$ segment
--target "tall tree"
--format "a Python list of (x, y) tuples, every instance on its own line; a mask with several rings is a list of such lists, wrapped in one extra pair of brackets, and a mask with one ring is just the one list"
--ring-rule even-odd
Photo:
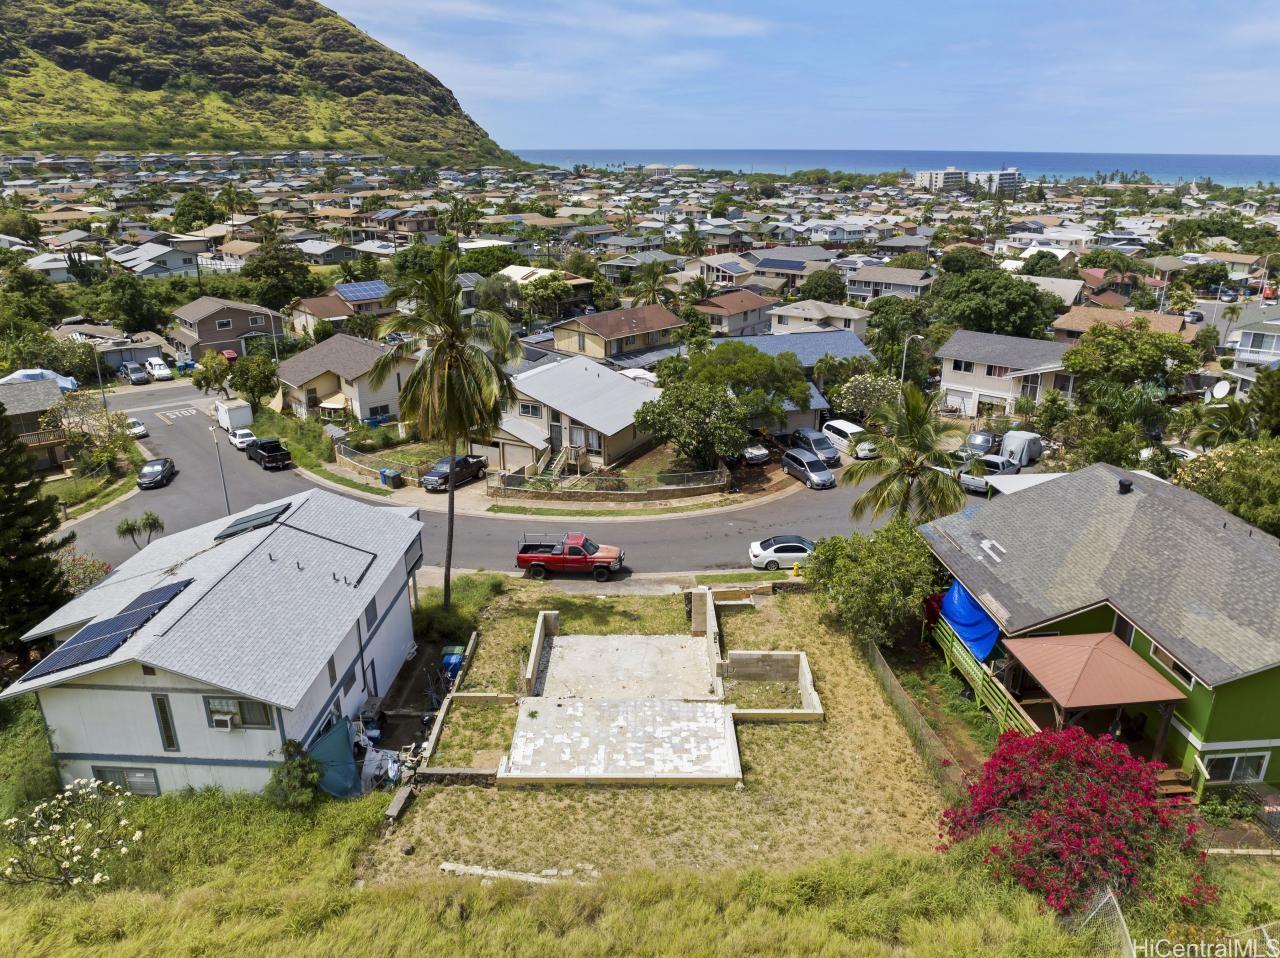
[(229, 380), (231, 387), (250, 404), (252, 412), (256, 416), (264, 399), (274, 395), (279, 386), (276, 374), (276, 366), (271, 355), (265, 352), (260, 352), (240, 359), (231, 368)]
[(1002, 270), (993, 269), (972, 271), (961, 275), (944, 275), (935, 281), (928, 299), (934, 314), (949, 323), (974, 331), (1032, 338), (1042, 338), (1049, 323), (1054, 319), (1055, 309), (1061, 305), (1060, 299)]
[[(144, 545), (148, 545), (154, 536), (163, 533), (165, 528), (163, 520), (154, 512), (149, 510), (144, 512), (138, 518), (128, 517), (121, 520), (116, 527), (116, 533), (119, 538), (129, 538), (137, 549), (141, 549)], [(138, 538), (145, 535), (145, 540), (140, 542)]]
[(476, 224), (479, 216), (479, 208), (466, 197), (459, 194), (451, 197), (448, 206), (440, 217), (440, 228), (453, 233), (460, 239), (469, 235)]
[(1171, 386), (1180, 385), (1184, 375), (1200, 366), (1199, 350), (1175, 334), (1153, 331), (1147, 318), (1139, 317), (1124, 326), (1114, 326), (1108, 323), (1097, 323), (1083, 334), (1078, 342), (1064, 356), (1064, 366), (1084, 383), (1094, 380), (1105, 380), (1124, 386), (1149, 383)]
[(957, 245), (943, 253), (939, 260), (939, 264), (945, 272), (953, 274), (962, 274), (981, 269), (991, 269), (996, 267), (992, 257), (976, 246), (969, 244)]
[(925, 395), (914, 383), (906, 383), (902, 389), (900, 402), (882, 405), (868, 416), (867, 421), (874, 428), (866, 433), (867, 441), (875, 445), (878, 455), (870, 460), (855, 460), (840, 477), (841, 484), (856, 485), (869, 480), (876, 480), (853, 503), (850, 514), (854, 520), (888, 514), (919, 524), (963, 507), (965, 495), (945, 448), (947, 442), (963, 438), (963, 430), (945, 425), (939, 416), (940, 394)]
[(1263, 368), (1258, 371), (1256, 381), (1249, 393), (1249, 402), (1255, 407), (1259, 432), (1261, 435), (1280, 436), (1280, 368)]
[(47, 492), (42, 481), (33, 474), (28, 449), (20, 442), (0, 403), (0, 648), (16, 650), (23, 648), (19, 638), (29, 629), (69, 600), (71, 596), (57, 553), (74, 540), (74, 533), (58, 536), (59, 521), (57, 499)]
[(651, 305), (663, 303), (671, 299), (673, 295), (668, 283), (665, 264), (658, 262), (643, 263), (634, 271), (632, 281), (624, 291), (627, 296), (631, 297), (633, 306)]
[[(311, 271), (304, 257), (296, 245), (275, 238), (263, 240), (257, 253), (247, 261), (240, 275), (251, 283), (255, 302), (273, 309), (281, 309), (296, 298), (316, 294), (324, 285)], [(268, 216), (263, 219), (275, 222)]]
[(693, 258), (702, 256), (707, 248), (704, 239), (698, 232), (692, 219), (687, 222), (679, 243), (679, 248), (681, 255)]
[[(520, 348), (503, 313), (478, 310), (467, 316), (462, 313), (458, 295), (456, 258), (446, 255), (435, 271), (421, 283), (415, 310), (412, 314), (394, 313), (383, 322), (379, 335), (398, 333), (406, 338), (375, 362), (370, 380), (378, 388), (406, 361), (414, 361), (413, 369), (403, 380), (399, 397), (401, 409), (415, 416), (420, 438), (448, 442), (451, 457), (457, 457), (459, 444), (474, 439), (487, 440), (496, 429), (505, 406), (514, 400), (515, 392), (506, 365), (518, 357)], [(443, 606), (449, 609), (451, 602), (451, 572), (455, 519), (455, 474), (449, 470)], [(432, 343), (415, 359), (419, 342)]]
[(1212, 448), (1229, 443), (1257, 439), (1259, 434), (1258, 409), (1251, 401), (1231, 396), (1214, 402), (1204, 410), (1202, 419), (1192, 431), (1190, 437), (1190, 442), (1203, 448)]
[(796, 290), (796, 295), (803, 300), (814, 300), (834, 304), (844, 304), (847, 299), (847, 291), (843, 278), (835, 271), (828, 268), (812, 273)]

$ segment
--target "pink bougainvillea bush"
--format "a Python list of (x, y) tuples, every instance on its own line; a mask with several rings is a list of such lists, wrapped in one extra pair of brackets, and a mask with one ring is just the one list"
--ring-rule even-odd
[(1144, 875), (1158, 857), (1172, 850), (1192, 866), (1186, 894), (1180, 896), (1183, 907), (1197, 907), (1217, 899), (1215, 890), (1195, 868), (1204, 859), (1195, 842), (1196, 825), (1185, 802), (1158, 798), (1157, 775), (1165, 766), (1135, 758), (1122, 744), (1107, 736), (1095, 737), (1078, 727), (1026, 736), (1006, 731), (970, 788), (967, 802), (944, 812), (941, 825), (942, 850), (979, 838), (985, 843), (984, 859), (996, 877), (1008, 876), (1042, 896), (1049, 907), (1064, 913), (1084, 904), (1095, 889), (1105, 885), (1120, 893), (1142, 890)]

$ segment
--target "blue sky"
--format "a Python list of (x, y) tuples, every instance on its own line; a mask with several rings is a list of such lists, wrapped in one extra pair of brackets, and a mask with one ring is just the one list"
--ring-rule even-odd
[(619, 148), (974, 149), (1194, 153), (1280, 153), (1280, 15), (1265, 1), (1127, 0), (1019, 3), (993, 0), (909, 3), (634, 0), (326, 0), (330, 7), (438, 76), (500, 144), (509, 148)]

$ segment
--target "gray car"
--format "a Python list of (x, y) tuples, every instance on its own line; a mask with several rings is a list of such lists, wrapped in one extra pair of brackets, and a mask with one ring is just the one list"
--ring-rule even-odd
[(955, 471), (962, 487), (970, 492), (986, 493), (988, 489), (987, 478), (993, 476), (1019, 474), (1022, 467), (1010, 459), (995, 455), (981, 455), (967, 458), (962, 462), (958, 462)]
[(840, 454), (828, 436), (818, 430), (806, 427), (795, 430), (791, 435), (790, 444), (792, 448), (808, 451), (816, 456), (829, 468), (838, 468), (841, 464)]
[(791, 449), (782, 455), (781, 464), (785, 472), (803, 482), (809, 489), (822, 489), (833, 488), (836, 484), (835, 477), (823, 462), (812, 452), (802, 449)]

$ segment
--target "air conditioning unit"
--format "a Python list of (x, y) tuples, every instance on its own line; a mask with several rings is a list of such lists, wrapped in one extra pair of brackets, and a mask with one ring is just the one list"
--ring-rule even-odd
[(213, 713), (211, 717), (212, 728), (216, 731), (231, 732), (236, 726), (236, 716), (231, 713)]

